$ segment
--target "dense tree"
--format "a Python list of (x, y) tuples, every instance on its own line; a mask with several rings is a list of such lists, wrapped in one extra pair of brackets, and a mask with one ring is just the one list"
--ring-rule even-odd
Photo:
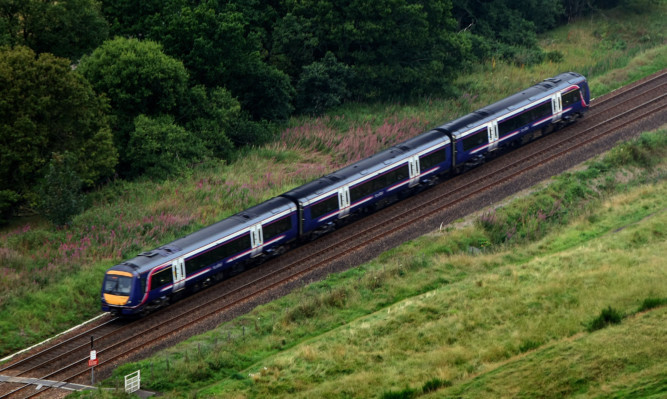
[(181, 62), (164, 54), (160, 45), (154, 42), (135, 39), (117, 38), (106, 42), (90, 55), (83, 57), (78, 69), (91, 83), (98, 93), (103, 93), (109, 98), (114, 116), (112, 123), (115, 143), (119, 151), (124, 174), (128, 165), (126, 156), (130, 132), (134, 129), (134, 119), (141, 114), (152, 116), (176, 113), (183, 102), (188, 89), (188, 73)]
[(293, 92), (289, 77), (262, 59), (263, 48), (259, 39), (251, 30), (246, 16), (229, 5), (217, 0), (208, 0), (194, 6), (185, 6), (178, 11), (165, 16), (161, 24), (154, 27), (150, 36), (163, 43), (166, 53), (183, 60), (195, 81), (208, 87), (222, 86), (229, 90), (256, 119), (286, 119), (291, 113), (291, 100)]
[[(308, 62), (304, 65), (289, 65), (293, 69), (299, 69), (323, 58), (328, 51), (332, 52), (340, 62), (351, 67), (355, 74), (354, 93), (358, 98), (378, 99), (410, 96), (443, 91), (456, 73), (462, 60), (470, 48), (466, 37), (455, 33), (456, 23), (451, 14), (451, 2), (431, 0), (414, 1), (406, 0), (382, 0), (371, 2), (350, 0), (339, 2), (320, 0), (290, 1), (290, 14), (278, 25), (281, 30), (274, 34), (274, 49), (286, 51), (285, 57), (292, 62)], [(290, 39), (290, 32), (296, 33), (296, 39)], [(296, 40), (303, 40), (303, 44), (297, 46)], [(300, 25), (310, 30), (305, 32)], [(277, 59), (281, 54), (273, 54)]]
[(187, 98), (187, 103), (181, 108), (180, 119), (184, 121), (184, 127), (202, 141), (210, 155), (222, 159), (229, 159), (232, 155), (234, 146), (227, 133), (232, 131), (233, 127), (242, 116), (240, 103), (226, 90), (218, 87), (208, 91), (202, 84), (192, 88)]
[(38, 194), (39, 194), (38, 207), (43, 215), (55, 225), (62, 226), (71, 222), (72, 218), (82, 211), (84, 196), (82, 190), (83, 185), (81, 180), (75, 170), (77, 161), (68, 151), (63, 154), (55, 154), (50, 162), (45, 176), (39, 187)]
[(30, 48), (18, 46), (13, 49), (6, 47), (0, 49), (0, 190), (4, 199), (0, 201), (14, 206), (18, 205), (17, 196), (24, 201), (34, 202), (36, 182), (43, 176), (53, 153), (61, 154), (68, 152), (78, 160), (75, 171), (85, 185), (90, 186), (113, 173), (117, 158), (106, 114), (107, 104), (95, 94), (90, 84), (79, 74), (71, 70), (68, 60), (48, 54), (37, 56)]
[(283, 71), (287, 73), (296, 81), (302, 71), (302, 68), (317, 61), (322, 55), (319, 49), (320, 45), (320, 39), (317, 35), (313, 26), (314, 21), (310, 20), (304, 15), (295, 15), (290, 12), (276, 22), (272, 35), (272, 39), (269, 47), (270, 53), (270, 61)]
[(101, 0), (101, 9), (109, 25), (110, 36), (113, 37), (119, 36), (129, 38), (131, 37), (141, 39), (148, 38), (150, 32), (155, 25), (160, 23), (161, 18), (167, 14), (166, 10), (173, 8), (178, 8), (183, 1), (179, 0)]
[(333, 53), (328, 52), (321, 62), (315, 62), (305, 67), (297, 85), (297, 90), (296, 105), (299, 112), (309, 114), (319, 114), (330, 108), (339, 105), (351, 95), (348, 86), (352, 79), (352, 74), (349, 67), (337, 61)]
[(95, 48), (107, 38), (108, 26), (101, 13), (100, 4), (95, 0), (0, 0), (0, 44), (23, 45), (30, 47), (38, 54), (48, 52), (58, 56), (76, 60), (81, 56)]
[(481, 59), (493, 57), (507, 59), (521, 64), (540, 63), (546, 55), (537, 47), (537, 33), (553, 28), (562, 18), (564, 11), (560, 0), (520, 0), (516, 1), (500, 0), (491, 2), (478, 0), (453, 0), (453, 13), (459, 24), (459, 29), (469, 35), (473, 43), (473, 54), (476, 59)]
[(203, 159), (207, 151), (202, 140), (174, 123), (174, 119), (170, 116), (160, 116), (152, 118), (144, 115), (140, 115), (135, 118), (135, 127), (130, 134), (130, 138), (127, 153), (127, 159), (132, 165), (132, 173), (137, 176), (142, 175), (152, 178), (162, 179), (184, 171), (188, 166)]

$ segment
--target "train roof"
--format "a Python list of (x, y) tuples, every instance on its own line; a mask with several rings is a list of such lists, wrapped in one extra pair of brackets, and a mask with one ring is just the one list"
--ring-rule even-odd
[(296, 211), (296, 207), (292, 201), (281, 197), (275, 197), (264, 202), (190, 234), (158, 248), (144, 252), (131, 259), (113, 267), (114, 270), (123, 270), (128, 271), (133, 270), (139, 273), (143, 272), (187, 254), (203, 246), (250, 227), (274, 216), (279, 218), (281, 214)]
[(575, 72), (566, 72), (545, 80), (531, 87), (471, 113), (447, 123), (437, 128), (437, 130), (452, 133), (462, 132), (486, 123), (496, 118), (501, 115), (531, 103), (541, 98), (545, 98), (572, 85), (580, 84), (585, 81), (585, 77)]
[(436, 130), (431, 130), (427, 132), (396, 145), (365, 159), (361, 160), (332, 173), (298, 187), (281, 195), (296, 201), (309, 199), (343, 186), (394, 163), (404, 159), (425, 149), (440, 144), (449, 144), (450, 140), (447, 136)]

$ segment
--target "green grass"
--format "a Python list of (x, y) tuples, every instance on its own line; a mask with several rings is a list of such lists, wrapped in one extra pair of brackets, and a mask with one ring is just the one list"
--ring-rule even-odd
[[(99, 312), (98, 293), (104, 270), (119, 261), (144, 250), (163, 244), (328, 172), (367, 150), (385, 147), (400, 139), (478, 108), (549, 76), (568, 70), (578, 71), (589, 75), (595, 97), (665, 67), (664, 20), (666, 4), (662, 1), (655, 5), (657, 12), (641, 15), (615, 11), (567, 25), (541, 38), (541, 45), (548, 51), (556, 51), (565, 55), (560, 63), (546, 63), (525, 68), (499, 63), (484, 64), (459, 79), (453, 89), (459, 94), (456, 98), (430, 98), (410, 104), (348, 104), (321, 120), (296, 119), (289, 124), (291, 128), (303, 127), (298, 146), (287, 147), (280, 142), (249, 150), (229, 165), (212, 162), (201, 164), (182, 177), (161, 183), (116, 181), (90, 194), (86, 211), (77, 217), (67, 229), (55, 229), (38, 218), (25, 218), (0, 231), (0, 357), (35, 343)], [(533, 212), (528, 220), (506, 219), (508, 228), (516, 227), (517, 232), (508, 243), (537, 239), (549, 233), (533, 221), (540, 213), (557, 211), (551, 219), (565, 223), (569, 216), (559, 211), (554, 194), (546, 193), (540, 204), (526, 211)], [(458, 233), (458, 241), (428, 243), (425, 252), (444, 255), (458, 253), (472, 247), (480, 249), (502, 242), (502, 230), (495, 236), (486, 230), (475, 229)], [(566, 187), (569, 196), (563, 199), (562, 207), (569, 201), (588, 197), (611, 184), (623, 186), (623, 182), (602, 179), (590, 192), (578, 191), (578, 183)], [(377, 272), (373, 279), (366, 278), (362, 292), (375, 292), (382, 281), (393, 278), (389, 273)], [(362, 293), (345, 289), (321, 300), (346, 303)], [(433, 285), (463, 278), (464, 270), (452, 270), (450, 275), (429, 281)], [(430, 261), (427, 256), (406, 263), (399, 275)], [(371, 137), (377, 142), (345, 141), (345, 137)], [(398, 292), (383, 300), (388, 303), (406, 294)], [(524, 259), (527, 255), (507, 254), (507, 258)], [(334, 147), (328, 147), (327, 136), (334, 136)], [(641, 158), (641, 153), (632, 153), (628, 159)], [(359, 315), (371, 310), (347, 311)], [(300, 317), (296, 311), (291, 317)]]
[[(249, 314), (141, 362), (120, 366), (115, 372), (116, 379), (140, 367), (146, 388), (162, 392), (165, 396), (232, 397), (472, 397), (638, 396), (664, 392), (666, 342), (657, 338), (667, 333), (664, 304), (667, 293), (665, 268), (667, 223), (664, 144), (665, 129), (620, 146), (626, 150), (634, 146), (653, 148), (643, 152), (647, 157), (660, 156), (662, 161), (643, 168), (613, 163), (614, 149), (607, 157), (589, 162), (588, 166), (610, 165), (593, 172), (579, 169), (577, 181), (593, 194), (567, 202), (568, 219), (554, 219), (540, 236), (492, 244), (480, 224), (432, 233), (394, 249), (367, 264), (307, 286), (283, 298), (255, 309)], [(563, 178), (558, 178), (496, 211), (502, 216), (541, 202)], [(620, 179), (601, 192), (597, 186), (599, 180)], [(488, 243), (484, 251), (471, 253), (469, 247)], [(626, 181), (623, 171), (632, 172), (634, 179)]]
[(667, 394), (667, 369), (664, 363), (667, 347), (664, 343), (665, 325), (667, 318), (667, 308), (663, 307), (652, 312), (626, 319), (620, 324), (592, 334), (583, 334), (554, 342), (524, 356), (513, 357), (503, 364), (484, 372), (453, 388), (439, 392), (435, 397), (480, 398), (553, 398), (570, 397), (593, 398), (664, 398)]

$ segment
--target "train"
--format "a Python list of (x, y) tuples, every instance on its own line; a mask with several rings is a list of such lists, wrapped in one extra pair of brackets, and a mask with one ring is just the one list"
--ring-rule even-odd
[(490, 158), (577, 120), (589, 109), (590, 95), (587, 79), (574, 71), (558, 75), (469, 114), (432, 129), (406, 141), (280, 195), (179, 239), (155, 249), (141, 253), (110, 268), (105, 273), (101, 293), (102, 310), (118, 316), (144, 315), (203, 287), (244, 271), (295, 246), (323, 235), (352, 220), (357, 220), (376, 210), (417, 193), (453, 175), (460, 174)]

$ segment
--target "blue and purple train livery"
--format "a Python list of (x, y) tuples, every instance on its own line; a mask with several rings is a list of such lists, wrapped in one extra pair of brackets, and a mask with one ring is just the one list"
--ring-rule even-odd
[(574, 121), (585, 113), (589, 107), (590, 95), (586, 78), (576, 73), (568, 72), (543, 81), (527, 89), (341, 169), (161, 247), (140, 254), (109, 269), (105, 275), (101, 294), (102, 310), (121, 315), (144, 313), (164, 305), (183, 294), (242, 271), (262, 260), (281, 253), (298, 243), (315, 238), (335, 228), (340, 224), (359, 217), (417, 192), (436, 183), (441, 178), (464, 171), (497, 153), (499, 149), (517, 146)]

